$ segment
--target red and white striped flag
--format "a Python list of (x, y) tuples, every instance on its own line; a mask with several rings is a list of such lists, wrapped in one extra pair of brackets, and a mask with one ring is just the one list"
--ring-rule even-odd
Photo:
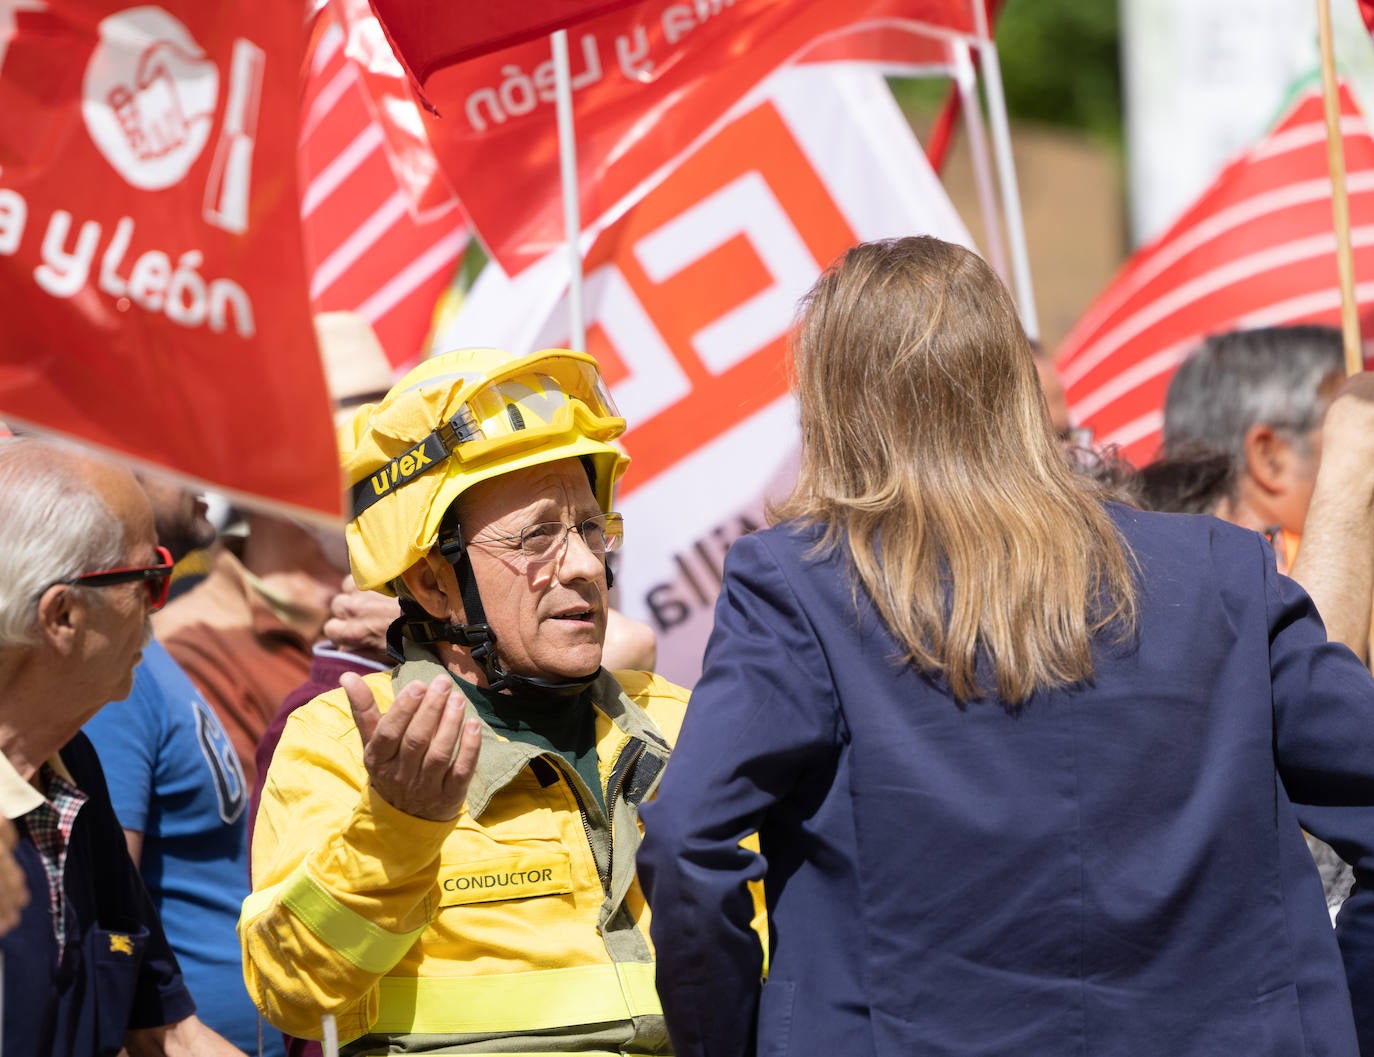
[(404, 72), (394, 58), (365, 0), (330, 0), (320, 12), (306, 74), (300, 145), (301, 207), (313, 311), (357, 311), (372, 325), (393, 366), (404, 369), (422, 356), (437, 299), (451, 279), (470, 236), (456, 200), (440, 176)]
[[(1066, 337), (1057, 357), (1074, 421), (1092, 429), (1096, 444), (1116, 444), (1125, 458), (1140, 466), (1158, 452), (1166, 387), (1178, 363), (1208, 335), (1231, 329), (1308, 322), (1340, 325), (1340, 296), (1321, 90), (1317, 84), (1299, 94), (1286, 114), (1266, 137), (1230, 164), (1168, 232), (1136, 253)], [(1345, 85), (1340, 86), (1340, 108), (1358, 301), (1363, 317), (1374, 311), (1374, 137)]]

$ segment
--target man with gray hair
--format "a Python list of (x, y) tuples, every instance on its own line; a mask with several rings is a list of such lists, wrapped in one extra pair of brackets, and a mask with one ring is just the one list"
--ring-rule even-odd
[(1169, 385), (1164, 414), (1163, 451), (1169, 458), (1200, 451), (1229, 455), (1232, 463), (1231, 489), (1216, 512), (1226, 520), (1272, 534), (1281, 529), (1288, 553), (1279, 555), (1290, 563), (1303, 529), (1321, 455), (1321, 426), (1331, 400), (1344, 377), (1341, 332), (1324, 326), (1302, 325), (1232, 331), (1210, 337), (1182, 363)]
[(150, 635), (150, 615), (165, 600), (172, 562), (156, 544), (149, 502), (130, 473), (30, 438), (0, 438), (0, 694), (0, 814), (14, 822), (19, 838), (14, 852), (33, 898), (0, 946), (9, 969), (3, 979), (3, 1038), (7, 1057), (111, 1057), (123, 1048), (131, 1054), (197, 1054), (215, 1057), (240, 1052), (200, 1022), (112, 809), (98, 758), (79, 727), (106, 703), (128, 695), (134, 668)]
[(1331, 327), (1300, 325), (1236, 331), (1211, 337), (1183, 363), (1169, 385), (1165, 410), (1164, 451), (1156, 466), (1213, 466), (1225, 461), (1206, 488), (1215, 493), (1205, 508), (1223, 519), (1269, 534), (1282, 569), (1303, 585), (1316, 602), (1332, 640), (1345, 643), (1367, 664), (1370, 658), (1371, 595), (1374, 591), (1374, 462), (1370, 457), (1374, 408), (1374, 382), (1366, 373), (1345, 381), (1342, 333)]

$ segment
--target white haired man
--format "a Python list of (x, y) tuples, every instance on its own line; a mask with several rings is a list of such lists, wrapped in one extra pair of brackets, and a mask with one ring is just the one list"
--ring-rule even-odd
[(193, 1054), (216, 1057), (240, 1052), (200, 1022), (148, 895), (129, 857), (96, 754), (79, 728), (106, 703), (126, 696), (150, 630), (149, 615), (164, 601), (173, 563), (156, 543), (149, 502), (131, 474), (30, 438), (0, 438), (0, 640), (0, 810), (20, 831), (15, 853), (33, 899), (0, 944), (10, 970), (4, 975), (4, 1044), (7, 1057), (109, 1057), (126, 1048), (129, 1054)]

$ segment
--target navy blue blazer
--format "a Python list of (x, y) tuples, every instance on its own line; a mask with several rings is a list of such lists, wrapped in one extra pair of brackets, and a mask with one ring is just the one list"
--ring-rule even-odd
[[(894, 661), (899, 649), (861, 593), (856, 612), (846, 554), (808, 557), (819, 533), (787, 524), (742, 538), (731, 550), (703, 672), (655, 803), (644, 806), (640, 878), (652, 907), (660, 992), (678, 1057), (921, 1055), (1289, 1057), (1359, 1053), (1342, 959), (1297, 817), (1354, 864), (1358, 885), (1374, 892), (1374, 679), (1346, 647), (1330, 644), (1308, 596), (1278, 572), (1261, 536), (1212, 519), (1110, 508), (1142, 571), (1139, 636), (1127, 646), (1098, 643), (1092, 685), (1036, 694), (1014, 715), (994, 699), (959, 708), (942, 685)], [(745, 881), (764, 877), (773, 947), (765, 984)], [(1366, 964), (1373, 926), (1358, 899), (1349, 901), (1339, 930), (1353, 964)], [(741, 837), (758, 830), (762, 855), (740, 848)], [(1374, 1006), (1374, 994), (1360, 990), (1356, 1007)]]

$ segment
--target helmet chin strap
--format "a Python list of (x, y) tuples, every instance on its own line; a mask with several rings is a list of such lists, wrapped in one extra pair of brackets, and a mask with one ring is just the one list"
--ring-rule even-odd
[(403, 635), (420, 646), (445, 642), (466, 648), (485, 676), (488, 688), (493, 691), (511, 690), (517, 696), (547, 700), (570, 700), (580, 695), (600, 674), (600, 667), (584, 677), (555, 681), (508, 672), (501, 663), (496, 650), (496, 636), (487, 622), (461, 529), (446, 517), (439, 534), (439, 552), (453, 567), (462, 595), (463, 609), (470, 623), (458, 624), (436, 620), (414, 600), (401, 599), (401, 616), (389, 627), (387, 635), (388, 653), (399, 663), (403, 658)]

